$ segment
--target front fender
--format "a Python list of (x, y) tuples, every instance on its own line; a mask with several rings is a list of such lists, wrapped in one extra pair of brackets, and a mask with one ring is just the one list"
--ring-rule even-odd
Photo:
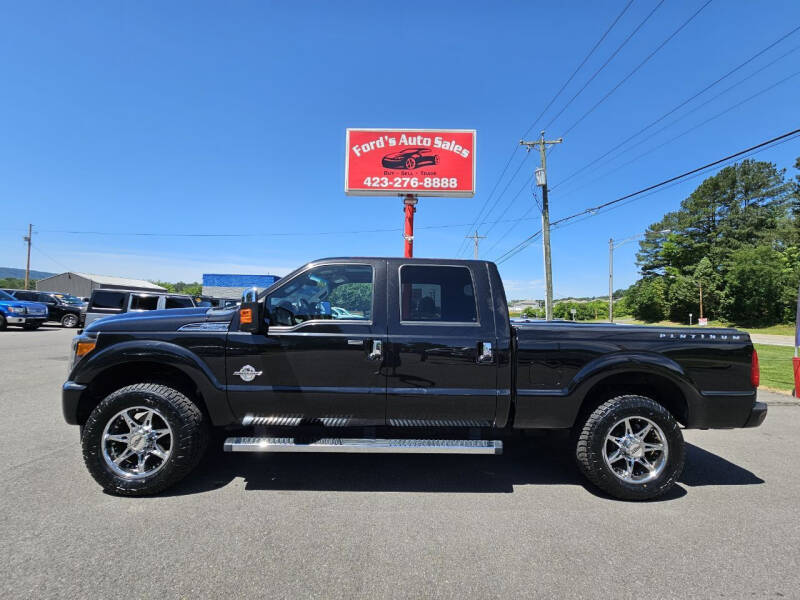
[(70, 375), (70, 381), (79, 384), (88, 385), (107, 370), (118, 366), (149, 362), (176, 368), (189, 378), (197, 387), (202, 395), (213, 424), (228, 424), (233, 422), (233, 414), (228, 403), (225, 384), (217, 378), (207, 364), (186, 348), (170, 342), (153, 340), (129, 340), (115, 343), (91, 353), (78, 363)]

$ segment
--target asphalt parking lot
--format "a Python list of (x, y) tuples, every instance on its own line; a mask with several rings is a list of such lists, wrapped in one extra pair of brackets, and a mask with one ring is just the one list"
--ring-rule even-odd
[(588, 487), (573, 467), (564, 435), (546, 435), (510, 445), (501, 457), (349, 455), (225, 455), (216, 447), (194, 475), (162, 496), (141, 499), (119, 498), (103, 493), (83, 467), (77, 429), (63, 423), (59, 390), (66, 375), (70, 331), (47, 327), (34, 332), (0, 331), (0, 429), (2, 484), (0, 499), (0, 598), (204, 598), (217, 597), (332, 598), (379, 597), (684, 598), (798, 598), (800, 591), (800, 407), (787, 396), (762, 395), (773, 404), (763, 428), (748, 430), (687, 432), (688, 464), (678, 487), (665, 499), (644, 504), (615, 501)]

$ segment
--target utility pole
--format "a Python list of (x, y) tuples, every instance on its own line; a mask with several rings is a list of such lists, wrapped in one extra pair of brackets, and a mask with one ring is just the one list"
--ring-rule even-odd
[[(646, 231), (615, 242), (613, 238), (609, 238), (609, 321), (613, 323), (613, 255), (614, 249), (627, 243), (635, 240), (650, 233), (668, 234), (673, 231), (669, 229), (665, 229), (657, 232), (650, 232)], [(701, 307), (702, 305), (702, 291), (701, 293)]]
[(703, 296), (702, 281), (698, 281), (699, 287), (699, 318), (702, 319), (703, 317)]
[(608, 308), (609, 322), (613, 322), (613, 258), (614, 242), (613, 238), (609, 238), (609, 293)]
[(24, 289), (28, 290), (29, 286), (30, 272), (30, 256), (31, 252), (32, 230), (32, 224), (29, 224), (28, 235), (22, 238), (27, 244), (27, 260), (25, 276)]
[(545, 140), (542, 130), (540, 140), (528, 142), (521, 140), (520, 144), (527, 147), (528, 151), (537, 146), (540, 152), (541, 167), (535, 170), (537, 185), (542, 188), (542, 234), (544, 254), (545, 278), (546, 295), (545, 300), (545, 306), (546, 320), (550, 321), (553, 317), (553, 295), (550, 242), (550, 229), (548, 193), (546, 174), (546, 156), (547, 146), (562, 143), (563, 137), (556, 140)]
[(477, 260), (479, 256), (479, 239), (486, 239), (486, 236), (479, 236), (476, 229), (474, 235), (465, 236), (465, 238), (474, 240), (474, 259)]

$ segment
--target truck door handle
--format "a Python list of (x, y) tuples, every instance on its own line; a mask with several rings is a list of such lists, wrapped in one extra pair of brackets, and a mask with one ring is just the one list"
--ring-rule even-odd
[(491, 342), (480, 342), (478, 346), (479, 346), (479, 351), (477, 359), (478, 363), (493, 363), (493, 348)]
[(372, 340), (372, 349), (368, 356), (369, 360), (378, 360), (382, 358), (382, 341), (378, 340)]

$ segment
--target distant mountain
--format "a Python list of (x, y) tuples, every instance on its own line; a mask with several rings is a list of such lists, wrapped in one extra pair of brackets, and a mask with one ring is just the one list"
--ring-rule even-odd
[[(0, 279), (9, 278), (15, 278), (24, 279), (25, 275), (25, 269), (4, 267), (0, 267)], [(32, 270), (30, 272), (30, 278), (36, 280), (48, 277), (55, 275), (55, 273)]]

